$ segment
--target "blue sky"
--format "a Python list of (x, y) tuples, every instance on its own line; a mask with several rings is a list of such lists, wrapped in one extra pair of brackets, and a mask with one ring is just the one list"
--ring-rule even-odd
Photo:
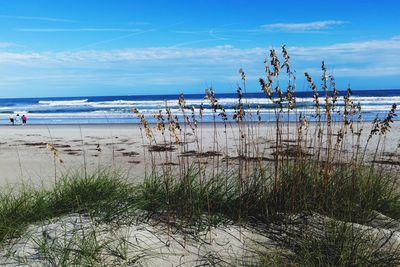
[(248, 91), (259, 92), (258, 78), (263, 76), (263, 62), (271, 47), (279, 49), (282, 44), (286, 44), (298, 77), (298, 90), (308, 90), (303, 77), (304, 71), (309, 71), (318, 81), (321, 61), (325, 60), (329, 72), (334, 74), (341, 90), (349, 84), (355, 89), (400, 88), (400, 1), (234, 1), (200, 1), (66, 0), (16, 0), (10, 1), (2, 0), (0, 4), (0, 97), (78, 96), (193, 93), (203, 93), (205, 87), (213, 85), (217, 92), (233, 92), (239, 80), (238, 70), (241, 66), (248, 76)]

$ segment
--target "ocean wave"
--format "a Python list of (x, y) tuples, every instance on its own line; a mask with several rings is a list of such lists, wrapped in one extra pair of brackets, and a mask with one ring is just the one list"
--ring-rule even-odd
[[(89, 118), (87, 119), (94, 118), (134, 118), (134, 114), (126, 113), (89, 113), (84, 112), (80, 113), (37, 113), (27, 114), (28, 119), (35, 118), (43, 119), (48, 118), (46, 119), (57, 118)], [(0, 117), (4, 118), (9, 116), (6, 114), (0, 114)]]
[[(173, 107), (178, 106), (178, 100), (123, 100), (101, 101), (90, 101), (87, 99), (83, 99), (79, 100), (54, 100), (56, 101), (42, 100), (38, 101), (38, 104), (48, 106), (86, 106), (110, 108), (113, 107), (157, 107), (161, 108), (166, 106)], [(372, 104), (400, 103), (400, 96), (384, 97), (352, 96), (352, 99), (356, 102), (360, 102), (365, 105)], [(265, 105), (272, 104), (271, 99), (258, 97), (256, 98), (243, 98), (243, 103), (249, 103), (255, 105)], [(199, 98), (197, 99), (186, 99), (186, 105), (191, 106), (208, 105), (209, 101), (206, 99)], [(218, 99), (219, 104), (229, 106), (237, 104), (239, 99), (230, 97), (228, 98), (222, 98)], [(297, 97), (296, 99), (297, 103), (313, 103), (313, 97)], [(342, 95), (338, 100), (339, 104), (344, 101)], [(320, 96), (320, 100), (324, 99), (324, 96)]]
[(88, 103), (88, 99), (83, 99), (79, 100), (58, 100), (54, 101), (42, 100), (38, 101), (38, 104), (52, 106), (70, 106), (83, 105), (87, 103)]
[[(178, 97), (166, 96), (167, 100), (162, 100), (163, 97), (132, 97), (116, 96), (114, 97), (90, 97), (68, 98), (18, 99), (0, 101), (0, 117), (2, 120), (0, 124), (6, 123), (9, 115), (17, 113), (23, 114), (27, 114), (32, 123), (47, 122), (51, 123), (68, 122), (84, 123), (104, 120), (106, 122), (110, 121), (119, 122), (138, 122), (137, 116), (132, 113), (132, 108), (138, 108), (150, 121), (154, 121), (153, 116), (161, 110), (166, 118), (165, 107), (167, 106), (171, 109), (172, 113), (180, 117), (183, 115), (178, 103)], [(361, 102), (363, 115), (366, 120), (373, 119), (376, 115), (385, 116), (393, 103), (400, 103), (400, 91), (396, 95), (390, 96), (371, 96), (367, 94), (356, 95), (356, 93), (351, 97), (355, 103)], [(261, 94), (255, 94), (253, 95), (244, 95), (242, 100), (244, 104), (248, 118), (256, 119), (257, 115), (255, 106), (257, 105), (261, 107), (260, 113), (265, 120), (268, 120), (274, 116), (276, 106), (266, 97)], [(209, 121), (213, 119), (214, 112), (210, 105), (210, 101), (199, 95), (191, 95), (186, 98), (186, 107), (194, 107), (196, 118), (199, 120), (200, 106), (202, 103), (204, 107), (203, 114), (203, 121)], [(311, 117), (315, 114), (314, 100), (310, 93), (301, 97), (297, 96), (297, 114), (301, 113)], [(217, 97), (218, 103), (224, 107), (228, 117), (231, 121), (237, 105), (238, 101), (234, 94), (229, 94), (222, 97)], [(342, 111), (340, 115), (335, 112), (335, 116), (342, 116), (343, 112), (343, 95), (338, 97), (337, 110)], [(321, 92), (320, 99), (321, 110), (324, 111), (324, 96)], [(191, 116), (191, 110), (185, 110), (186, 115)], [(291, 112), (289, 116), (296, 116), (296, 112)], [(251, 109), (248, 110), (247, 103), (251, 104)], [(287, 103), (283, 103), (285, 113)], [(217, 116), (218, 120), (221, 120), (221, 116)], [(218, 115), (220, 110), (215, 113)]]
[[(102, 115), (111, 114), (123, 114), (128, 113), (132, 114), (132, 106), (113, 106), (108, 108), (89, 106), (83, 109), (74, 107), (70, 108), (61, 108), (58, 106), (53, 106), (45, 108), (36, 106), (21, 106), (16, 108), (4, 107), (0, 107), (0, 113), (6, 114), (13, 113), (27, 113), (37, 117), (37, 114), (92, 114), (94, 113)], [(392, 104), (386, 103), (384, 104), (374, 103), (374, 105), (362, 105), (362, 112), (386, 112), (390, 110)], [(159, 112), (160, 110), (165, 114), (165, 107), (144, 106), (138, 110), (142, 113), (151, 115)], [(296, 112), (312, 112), (316, 110), (313, 104), (309, 105), (298, 105)], [(260, 110), (261, 113), (274, 113), (276, 109), (272, 106), (263, 106)], [(171, 113), (182, 113), (181, 109), (177, 106), (170, 106)], [(203, 114), (210, 114), (214, 113), (212, 108), (206, 106), (203, 110)], [(225, 113), (234, 113), (235, 111), (233, 106), (227, 107), (225, 109)], [(254, 106), (249, 110), (245, 105), (245, 110), (255, 113), (257, 112)], [(200, 107), (195, 105), (194, 110), (196, 114), (200, 114)], [(337, 106), (335, 109), (343, 111), (344, 106)], [(191, 110), (186, 110), (186, 114), (191, 114)], [(321, 110), (325, 109), (321, 104)], [(220, 113), (219, 108), (216, 113)], [(284, 112), (287, 108), (283, 108)]]

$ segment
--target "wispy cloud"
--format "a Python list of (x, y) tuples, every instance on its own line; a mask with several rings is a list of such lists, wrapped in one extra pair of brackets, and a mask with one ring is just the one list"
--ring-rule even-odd
[(15, 30), (17, 31), (24, 32), (136, 32), (140, 32), (144, 31), (142, 29), (130, 28), (19, 28)]
[(42, 21), (53, 22), (72, 23), (76, 23), (76, 21), (68, 19), (58, 18), (48, 17), (44, 17), (26, 16), (20, 16), (4, 15), (0, 15), (0, 19), (5, 19), (24, 20), (31, 20)]
[(129, 25), (140, 26), (151, 26), (152, 24), (152, 23), (144, 21), (132, 21), (128, 23)]
[(171, 33), (183, 34), (194, 35), (204, 35), (209, 34), (209, 31), (197, 31), (181, 30), (170, 30)]
[(345, 21), (337, 20), (325, 20), (323, 21), (304, 22), (300, 23), (278, 23), (262, 25), (259, 27), (263, 30), (276, 31), (284, 31), (288, 32), (293, 31), (310, 31), (321, 30), (329, 28), (333, 26), (345, 24), (346, 23)]
[(12, 46), (15, 44), (8, 42), (0, 42), (0, 48), (7, 48)]
[[(108, 50), (93, 50), (83, 49), (76, 51), (30, 53), (4, 52), (0, 52), (0, 61), (33, 59), (54, 62), (122, 62), (146, 62), (175, 61), (179, 64), (185, 63), (222, 64), (229, 62), (261, 62), (268, 53), (268, 47), (239, 48), (229, 45), (221, 45), (223, 46), (201, 47), (152, 47), (132, 48)], [(371, 40), (316, 46), (292, 46), (288, 45), (288, 50), (294, 62), (299, 61), (301, 63), (325, 60), (331, 64), (342, 63), (357, 63), (362, 64), (366, 62), (373, 64), (384, 64), (390, 62), (398, 62), (397, 65), (400, 65), (398, 59), (400, 56), (400, 37), (394, 37), (389, 39)]]
[(266, 50), (261, 48), (256, 48), (242, 49), (227, 45), (224, 46), (220, 46), (200, 48), (163, 47), (132, 48), (113, 50), (88, 50), (56, 52), (27, 53), (5, 52), (0, 52), (0, 62), (3, 61), (23, 63), (26, 59), (26, 63), (36, 65), (37, 61), (46, 62), (50, 64), (60, 63), (61, 64), (71, 62), (79, 64), (90, 63), (108, 62), (109, 63), (138, 63), (148, 62), (152, 63), (162, 61), (169, 63), (174, 60), (179, 66), (183, 63), (190, 64), (194, 63), (203, 64), (224, 64), (230, 62), (244, 62), (255, 56), (262, 56)]
[[(268, 47), (241, 48), (226, 45), (200, 48), (188, 47), (151, 47), (103, 50), (88, 50), (52, 52), (22, 53), (0, 50), (0, 67), (5, 71), (1, 73), (10, 84), (17, 84), (21, 87), (30, 85), (29, 81), (37, 77), (44, 77), (42, 82), (40, 78), (34, 81), (39, 85), (47, 85), (50, 81), (52, 86), (60, 88), (67, 84), (81, 88), (82, 84), (89, 86), (98, 86), (106, 84), (112, 86), (147, 85), (152, 86), (156, 84), (161, 86), (176, 85), (182, 86), (195, 83), (199, 86), (207, 82), (213, 81), (221, 83), (230, 84), (239, 77), (234, 75), (239, 67), (243, 66), (248, 77), (254, 77), (254, 81), (263, 76), (263, 58), (268, 55)], [(344, 83), (351, 82), (351, 77), (374, 79), (378, 77), (395, 77), (400, 75), (400, 38), (395, 37), (387, 39), (341, 43), (323, 46), (288, 46), (293, 66), (296, 69), (300, 80), (304, 71), (308, 71), (313, 75), (320, 75), (319, 65), (323, 59), (326, 63), (329, 71), (333, 71), (337, 78), (343, 77)]]
[(292, 54), (300, 57), (304, 60), (313, 60), (317, 58), (341, 58), (350, 60), (360, 60), (363, 58), (376, 59), (375, 63), (379, 63), (379, 59), (386, 56), (392, 57), (396, 62), (400, 56), (400, 38), (396, 36), (389, 39), (374, 40), (370, 40), (354, 42), (341, 43), (323, 46), (293, 46), (289, 47)]

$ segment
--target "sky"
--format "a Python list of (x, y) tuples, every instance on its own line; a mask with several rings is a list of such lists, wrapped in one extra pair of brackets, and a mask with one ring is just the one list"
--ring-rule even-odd
[(264, 60), (271, 48), (279, 50), (284, 43), (290, 55), (291, 63), (296, 72), (298, 90), (308, 90), (304, 75), (307, 70), (319, 84), (321, 73), (321, 61), (325, 61), (329, 73), (335, 76), (339, 89), (346, 89), (349, 84), (354, 89), (400, 89), (400, 1), (393, 0), (369, 1), (340, 0), (332, 1), (266, 1), (206, 0), (190, 1), (78, 0), (0, 0), (0, 97), (29, 97), (168, 94), (187, 93), (203, 93), (205, 88), (211, 86), (219, 93), (234, 92), (240, 81), (239, 68), (243, 68), (247, 77), (247, 91), (260, 92), (258, 79), (264, 76)]

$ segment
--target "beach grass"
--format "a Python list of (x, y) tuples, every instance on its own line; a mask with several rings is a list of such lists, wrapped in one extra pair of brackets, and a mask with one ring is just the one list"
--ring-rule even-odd
[[(117, 228), (121, 225), (128, 225), (138, 220), (138, 213), (142, 220), (159, 220), (174, 227), (178, 231), (192, 230), (194, 234), (210, 227), (231, 223), (242, 225), (255, 223), (265, 225), (265, 235), (269, 232), (269, 224), (282, 223), (282, 216), (317, 213), (339, 221), (365, 223), (369, 221), (373, 212), (378, 212), (396, 220), (399, 220), (399, 188), (379, 173), (372, 173), (369, 168), (354, 177), (346, 168), (339, 168), (335, 174), (335, 184), (324, 186), (322, 175), (317, 182), (314, 176), (315, 166), (307, 170), (302, 166), (302, 176), (296, 176), (298, 180), (289, 172), (275, 189), (272, 185), (273, 177), (268, 178), (271, 182), (269, 186), (265, 187), (265, 177), (255, 177), (253, 182), (241, 190), (237, 175), (232, 175), (228, 177), (216, 176), (201, 184), (195, 171), (189, 170), (185, 180), (171, 178), (169, 186), (163, 182), (165, 177), (147, 177), (142, 183), (132, 184), (127, 179), (112, 172), (101, 171), (89, 176), (80, 175), (64, 176), (50, 189), (38, 189), (23, 187), (18, 191), (4, 191), (0, 200), (0, 232), (4, 245), (8, 239), (20, 236), (29, 225), (65, 215), (76, 213), (88, 216), (98, 223), (102, 222), (111, 223)], [(377, 245), (363, 245), (370, 236), (350, 231), (351, 225), (329, 225), (321, 237), (306, 230), (295, 236), (295, 243), (290, 239), (290, 248), (296, 255), (286, 258), (282, 256), (282, 261), (299, 262), (300, 266), (321, 265), (344, 266), (348, 263), (382, 262), (392, 260), (399, 260), (396, 248), (388, 252), (382, 252)], [(101, 247), (102, 240), (92, 240), (91, 246), (84, 246), (90, 239), (86, 239), (84, 244), (78, 239), (71, 241), (71, 247), (80, 244), (82, 254), (77, 259), (85, 260), (86, 251), (96, 246)], [(265, 261), (265, 255), (260, 257), (260, 265)], [(282, 247), (287, 247), (287, 241), (282, 242)], [(61, 254), (57, 257), (66, 257), (69, 255)]]
[[(138, 222), (158, 222), (166, 226), (164, 233), (178, 232), (196, 237), (208, 229), (232, 224), (244, 228), (249, 227), (272, 240), (281, 253), (273, 252), (260, 246), (251, 250), (259, 256), (257, 264), (261, 266), (394, 266), (400, 264), (400, 246), (392, 245), (393, 235), (386, 236), (387, 230), (397, 234), (399, 230), (392, 225), (400, 225), (400, 190), (398, 169), (380, 164), (378, 159), (384, 152), (385, 139), (396, 116), (396, 103), (382, 119), (377, 117), (367, 129), (362, 119), (362, 106), (353, 99), (350, 87), (340, 105), (334, 77), (328, 74), (324, 61), (321, 67), (321, 87), (319, 91), (310, 74), (305, 75), (313, 94), (315, 112), (311, 115), (296, 110), (296, 90), (294, 74), (290, 68), (288, 51), (282, 46), (282, 65), (275, 50), (270, 49), (270, 60), (266, 62), (266, 78), (260, 78), (260, 87), (274, 107), (275, 121), (271, 125), (269, 134), (260, 132), (262, 122), (259, 115), (260, 107), (252, 107), (241, 92), (246, 91), (246, 73), (240, 68), (241, 85), (237, 88), (237, 102), (232, 120), (228, 120), (225, 108), (220, 105), (212, 88), (206, 89), (205, 98), (212, 110), (213, 122), (212, 150), (202, 146), (202, 104), (197, 115), (195, 107), (187, 107), (184, 95), (178, 98), (181, 120), (167, 105), (154, 116), (157, 124), (151, 125), (139, 109), (132, 110), (140, 120), (145, 161), (151, 164), (142, 181), (136, 182), (114, 170), (100, 170), (91, 174), (85, 171), (58, 177), (50, 188), (40, 188), (24, 185), (16, 189), (3, 189), (0, 199), (0, 239), (5, 245), (8, 240), (22, 236), (29, 225), (70, 214), (80, 214), (89, 217), (96, 224), (106, 224), (115, 229)], [(53, 262), (100, 265), (104, 262), (104, 240), (96, 238), (96, 228), (85, 241), (78, 238), (54, 257)], [(208, 260), (223, 266), (229, 264), (220, 257), (210, 253)], [(281, 79), (279, 75), (287, 77), (286, 91), (280, 89)], [(49, 255), (55, 251), (40, 243), (44, 254)], [(291, 113), (296, 115), (297, 121), (286, 120)], [(228, 131), (233, 131), (233, 141), (228, 143)], [(126, 251), (117, 257), (127, 260)], [(77, 243), (82, 245), (80, 249), (75, 250)], [(234, 147), (234, 152), (229, 150), (229, 145)], [(71, 246), (75, 253), (69, 254)], [(68, 256), (78, 260), (69, 261)], [(54, 152), (54, 163), (58, 154)], [(162, 157), (164, 164), (159, 164)]]
[[(29, 225), (65, 215), (76, 213), (91, 217), (94, 221), (112, 223), (117, 227), (137, 221), (137, 214), (147, 214), (143, 218), (161, 220), (179, 230), (190, 229), (200, 231), (208, 227), (233, 222), (243, 225), (250, 223), (260, 223), (264, 225), (281, 222), (283, 215), (304, 213), (309, 214), (316, 213), (347, 222), (353, 221), (364, 223), (371, 219), (372, 212), (376, 211), (398, 220), (399, 216), (399, 190), (391, 182), (375, 173), (371, 175), (370, 169), (353, 178), (344, 167), (335, 174), (337, 183), (324, 187), (322, 178), (317, 183), (308, 171), (302, 177), (303, 183), (299, 184), (288, 175), (278, 187), (276, 195), (271, 185), (267, 191), (264, 186), (265, 178), (257, 177), (256, 181), (241, 192), (237, 177), (233, 175), (226, 180), (218, 176), (204, 183), (199, 183), (195, 172), (189, 171), (186, 180), (172, 179), (167, 188), (162, 177), (147, 177), (143, 183), (133, 185), (127, 179), (112, 172), (101, 171), (86, 177), (82, 174), (62, 177), (51, 189), (38, 189), (23, 187), (18, 191), (3, 191), (0, 201), (0, 232), (4, 245), (8, 239), (20, 236)], [(349, 225), (329, 225), (321, 237), (312, 232), (303, 231), (300, 236), (296, 235), (294, 243), (291, 237), (290, 248), (295, 252), (294, 256), (271, 255), (267, 256), (260, 254), (260, 265), (272, 257), (281, 257), (282, 264), (290, 262), (297, 266), (321, 265), (326, 266), (348, 266), (347, 263), (363, 264), (369, 262), (382, 263), (382, 267), (391, 260), (398, 262), (397, 250), (382, 252), (377, 245), (364, 245), (369, 236), (356, 231), (351, 231)], [(90, 239), (90, 234), (84, 242), (78, 238), (72, 240), (70, 246), (80, 245), (80, 254), (68, 259), (67, 249), (60, 251), (46, 250), (55, 257), (65, 258), (65, 262), (88, 261), (87, 254), (96, 247), (100, 250), (102, 240), (96, 240), (94, 232)], [(282, 242), (282, 247), (286, 247), (287, 242)], [(266, 226), (265, 233), (270, 230)]]
[(394, 248), (386, 250), (377, 249), (380, 245), (377, 238), (371, 238), (367, 230), (355, 229), (349, 225), (335, 222), (331, 222), (324, 225), (324, 230), (321, 234), (313, 231), (305, 231), (291, 239), (291, 243), (286, 246), (291, 248), (292, 253), (287, 253), (287, 251), (265, 251), (260, 254), (260, 266), (357, 266), (398, 266), (400, 259), (398, 248)]
[(111, 213), (114, 206), (127, 201), (132, 195), (133, 187), (114, 172), (98, 171), (91, 175), (85, 176), (81, 173), (72, 174), (60, 177), (51, 189), (39, 188), (32, 186), (24, 185), (15, 189), (3, 189), (0, 199), (0, 238), (3, 242), (8, 238), (12, 238), (21, 234), (28, 225), (33, 223), (42, 221), (67, 214), (74, 213), (88, 214), (94, 216)]
[(300, 164), (292, 164), (281, 177), (275, 188), (273, 174), (265, 172), (247, 179), (245, 186), (241, 185), (237, 174), (220, 174), (201, 183), (199, 174), (190, 169), (184, 179), (176, 178), (169, 178), (167, 184), (164, 177), (148, 177), (143, 184), (138, 185), (138, 191), (137, 198), (141, 204), (139, 208), (155, 213), (165, 212), (172, 213), (179, 217), (196, 221), (203, 215), (208, 213), (214, 216), (221, 215), (235, 221), (244, 220), (256, 220), (268, 222), (280, 214), (294, 214), (302, 212), (316, 212), (336, 219), (364, 223), (372, 211), (378, 211), (396, 220), (400, 219), (400, 194), (397, 182), (389, 173), (364, 166), (352, 171), (350, 166), (342, 166), (335, 169), (332, 175), (334, 178), (326, 185), (322, 174), (323, 167), (317, 167), (306, 163)]

